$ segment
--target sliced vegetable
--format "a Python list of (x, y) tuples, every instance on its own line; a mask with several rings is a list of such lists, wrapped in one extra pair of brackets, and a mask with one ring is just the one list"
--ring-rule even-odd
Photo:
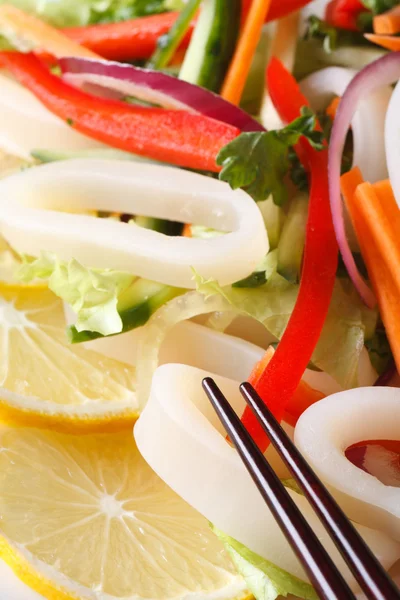
[[(255, 203), (243, 192), (234, 192), (217, 180), (184, 170), (143, 163), (100, 159), (86, 159), (55, 162), (30, 169), (0, 182), (0, 221), (2, 234), (18, 252), (38, 257), (43, 247), (57, 255), (59, 260), (67, 262), (74, 258), (87, 268), (114, 270), (132, 274), (175, 287), (195, 288), (191, 266), (204, 273), (206, 277), (215, 277), (224, 284), (230, 284), (250, 274), (268, 252), (268, 242), (262, 217)], [(225, 235), (205, 240), (171, 237), (117, 220), (91, 217), (84, 214), (88, 210), (116, 212), (121, 214), (142, 215), (181, 222), (187, 220), (225, 231)]]
[[(308, 220), (302, 274), (297, 301), (283, 336), (273, 358), (261, 377), (256, 389), (278, 419), (282, 419), (285, 410), (298, 385), (309, 362), (322, 330), (327, 314), (333, 290), (337, 265), (337, 246), (332, 225), (329, 203), (327, 172), (327, 151), (316, 152), (305, 139), (300, 138), (300, 148), (299, 157), (310, 171), (311, 183)], [(267, 72), (268, 86), (273, 102), (281, 117), (287, 123), (298, 117), (301, 108), (307, 104), (307, 100), (301, 93), (297, 83), (293, 77), (276, 59), (272, 59)], [(243, 422), (263, 449), (268, 443), (263, 432), (253, 414), (248, 408), (243, 417)]]
[[(179, 12), (170, 12), (133, 19), (119, 22), (101, 23), (96, 25), (68, 28), (63, 30), (65, 34), (79, 43), (106, 58), (112, 60), (129, 60), (150, 58), (156, 48), (158, 39), (169, 31), (179, 16)], [(272, 20), (279, 19), (292, 12), (298, 10), (311, 0), (293, 0), (282, 2), (278, 0), (273, 0), (267, 19)], [(188, 45), (195, 25), (195, 21), (191, 24), (180, 48), (185, 49)], [(243, 17), (247, 15), (252, 0), (244, 0)]]
[(278, 255), (277, 272), (290, 282), (294, 283), (298, 283), (300, 279), (306, 233), (306, 229), (308, 214), (308, 196), (302, 195), (294, 198), (291, 202), (289, 210), (282, 231), (278, 246)]
[[(270, 7), (267, 14), (266, 21), (272, 21), (280, 19), (290, 14), (298, 11), (308, 4), (309, 4), (311, 0), (285, 0), (284, 2), (277, 0), (272, 0)], [(253, 0), (242, 0), (243, 6), (243, 19), (245, 20), (251, 7)]]
[[(300, 416), (308, 407), (322, 399), (326, 395), (321, 392), (314, 389), (304, 381), (301, 380), (287, 407), (284, 417), (284, 421), (294, 427)], [(256, 388), (263, 374), (274, 354), (274, 349), (270, 346), (261, 361), (258, 362), (254, 368), (248, 380)]]
[[(366, 94), (357, 106), (351, 119), (351, 126), (353, 150), (352, 164), (359, 167), (364, 176), (371, 182), (378, 181), (387, 178), (387, 169), (385, 151), (385, 117), (392, 93), (391, 86), (381, 86), (371, 94)], [(343, 96), (346, 90), (351, 84), (358, 71), (339, 67), (328, 67), (328, 68), (320, 70), (301, 81), (300, 88), (308, 99), (315, 113), (324, 110), (333, 93), (337, 96)], [(337, 98), (337, 111), (341, 103)], [(369, 151), (372, 146), (375, 152)]]
[(356, 265), (347, 240), (340, 191), (341, 160), (346, 137), (353, 117), (360, 103), (370, 94), (384, 85), (388, 85), (400, 78), (400, 54), (393, 53), (382, 58), (369, 65), (357, 74), (347, 88), (343, 96), (333, 125), (329, 148), (329, 183), (331, 210), (336, 236), (348, 273), (360, 295), (368, 306), (373, 306), (375, 302), (374, 295), (360, 274)]
[(400, 32), (400, 6), (394, 6), (393, 8), (382, 14), (375, 16), (373, 20), (373, 25), (374, 33), (378, 34), (389, 35), (395, 34)]
[(351, 390), (327, 397), (311, 407), (301, 416), (295, 430), (295, 442), (301, 453), (332, 492), (348, 516), (367, 526), (384, 532), (395, 540), (400, 541), (400, 488), (385, 486), (376, 478), (353, 465), (346, 457), (343, 450), (356, 443), (366, 440), (397, 440), (399, 435), (400, 401), (400, 392), (398, 388), (382, 387), (370, 387)]
[(393, 35), (364, 34), (369, 41), (389, 50), (396, 52), (400, 51), (400, 37)]
[(88, 329), (84, 329), (81, 322), (78, 321), (79, 326), (75, 325), (70, 326), (68, 333), (71, 343), (79, 343), (91, 341), (99, 338), (105, 335), (113, 335), (117, 333), (125, 333), (144, 325), (149, 319), (160, 307), (170, 300), (184, 293), (184, 290), (161, 284), (143, 279), (136, 279), (129, 287), (122, 291), (118, 296), (116, 308), (121, 324), (119, 331), (114, 331), (110, 333), (104, 333), (97, 330), (92, 326)]
[(188, 0), (175, 22), (168, 32), (158, 38), (156, 49), (151, 58), (148, 64), (148, 68), (158, 70), (167, 67), (184, 38), (190, 26), (192, 20), (195, 15), (200, 4), (201, 0)]
[(202, 8), (190, 45), (188, 49), (179, 75), (180, 79), (193, 83), (215, 92), (219, 92), (235, 49), (239, 31), (241, 14), (241, 0), (204, 0)]
[(26, 13), (13, 6), (6, 4), (0, 5), (0, 33), (7, 39), (17, 48), (23, 51), (34, 49), (42, 50), (57, 57), (64, 56), (77, 56), (91, 58), (100, 58), (97, 54), (73, 41), (56, 29), (35, 16)]
[(375, 188), (369, 184), (363, 182), (359, 171), (354, 170), (344, 176), (341, 181), (342, 189), (360, 244), (362, 252), (374, 290), (377, 296), (382, 317), (397, 366), (400, 366), (400, 325), (398, 319), (398, 300), (400, 292), (400, 283), (398, 273), (398, 242), (400, 231), (400, 212), (391, 191), (381, 185)]
[[(149, 59), (157, 47), (157, 41), (163, 36), (167, 34), (174, 25), (179, 15), (176, 11), (162, 14), (149, 16), (120, 22), (94, 25), (83, 27), (68, 28), (63, 30), (64, 34), (89, 49), (105, 58), (118, 61), (138, 59)], [(188, 46), (194, 25), (190, 24), (186, 37), (182, 41), (182, 50)]]
[(9, 52), (2, 52), (0, 56), (0, 60), (18, 79), (24, 86), (31, 90), (48, 109), (69, 123), (74, 129), (117, 148), (166, 162), (201, 170), (218, 170), (215, 159), (220, 148), (227, 142), (235, 138), (239, 132), (236, 128), (203, 116), (179, 111), (169, 111), (138, 107), (113, 100), (97, 98), (72, 87), (50, 72), (35, 55)]
[(75, 85), (82, 86), (94, 83), (97, 87), (96, 92), (104, 86), (105, 93), (111, 91), (123, 96), (133, 96), (138, 99), (153, 103), (169, 109), (186, 110), (207, 116), (214, 119), (233, 125), (243, 131), (260, 131), (264, 130), (261, 124), (240, 108), (224, 100), (220, 96), (200, 87), (178, 79), (169, 75), (120, 63), (70, 58), (60, 59), (60, 64), (67, 80)]
[(230, 66), (220, 94), (227, 100), (235, 104), (239, 104), (258, 42), (260, 38), (263, 25), (271, 5), (271, 0), (253, 0), (251, 5)]

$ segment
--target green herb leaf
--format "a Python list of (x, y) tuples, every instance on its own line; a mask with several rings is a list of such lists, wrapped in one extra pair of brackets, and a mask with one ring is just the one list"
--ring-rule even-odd
[(220, 175), (220, 179), (229, 183), (233, 189), (243, 188), (255, 201), (262, 201), (272, 195), (275, 204), (282, 206), (288, 198), (284, 178), (290, 169), (289, 150), (297, 143), (301, 136), (306, 137), (312, 146), (318, 150), (323, 149), (323, 133), (315, 130), (316, 117), (308, 107), (303, 107), (301, 116), (279, 131), (243, 133), (221, 150), (217, 158), (217, 164), (223, 167)]

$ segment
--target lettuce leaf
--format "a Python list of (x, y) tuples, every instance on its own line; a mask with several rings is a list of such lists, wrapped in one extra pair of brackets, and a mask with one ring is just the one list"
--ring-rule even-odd
[(318, 600), (318, 595), (311, 585), (299, 579), (251, 551), (245, 546), (220, 531), (212, 526), (213, 531), (224, 545), (239, 573), (243, 576), (250, 591), (254, 596), (256, 600), (276, 600), (279, 596), (286, 597), (290, 594), (305, 600)]
[(108, 335), (121, 332), (123, 324), (117, 308), (118, 298), (134, 281), (135, 277), (129, 274), (115, 271), (88, 269), (73, 259), (67, 263), (58, 259), (56, 255), (49, 252), (43, 252), (39, 258), (33, 259), (23, 256), (23, 263), (16, 272), (16, 277), (21, 281), (30, 282), (36, 279), (40, 279), (48, 281), (49, 288), (59, 297), (67, 303), (77, 315), (77, 320), (75, 326), (78, 331), (93, 331), (104, 335)]
[[(348, 289), (347, 282), (337, 280), (328, 314), (323, 331), (312, 358), (313, 365), (328, 373), (344, 388), (349, 388), (357, 385), (358, 364), (361, 351), (363, 347), (366, 331), (371, 332), (376, 322), (377, 312), (367, 309), (363, 306), (352, 288)], [(228, 286), (223, 288), (214, 280), (206, 280), (194, 271), (194, 277), (198, 291), (207, 297), (219, 294), (231, 304), (238, 313), (252, 317), (263, 324), (269, 332), (279, 340), (282, 336), (296, 302), (299, 286), (291, 283), (276, 273), (272, 274), (264, 285), (250, 290)]]
[(184, 4), (184, 0), (0, 0), (0, 4), (11, 4), (23, 10), (39, 17), (57, 27), (81, 26), (101, 22), (113, 22), (173, 10), (180, 10)]

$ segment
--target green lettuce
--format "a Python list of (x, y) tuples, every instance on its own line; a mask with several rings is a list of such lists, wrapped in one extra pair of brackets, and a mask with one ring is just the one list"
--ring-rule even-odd
[[(337, 280), (327, 318), (319, 341), (312, 357), (313, 365), (328, 373), (344, 388), (357, 386), (358, 362), (365, 338), (372, 335), (376, 324), (377, 312), (364, 308), (356, 294), (346, 281)], [(194, 277), (198, 291), (207, 297), (217, 294), (222, 296), (230, 303), (237, 313), (250, 316), (263, 324), (269, 332), (279, 340), (282, 336), (294, 307), (297, 297), (299, 286), (291, 283), (276, 273), (270, 275), (265, 284), (251, 290), (228, 286), (223, 288), (214, 280), (206, 280), (194, 271)]]
[(318, 595), (312, 586), (287, 572), (267, 560), (252, 552), (245, 546), (213, 527), (213, 531), (224, 545), (232, 560), (236, 568), (245, 580), (249, 590), (254, 596), (256, 600), (275, 600), (280, 596), (285, 597), (292, 595), (305, 600), (318, 600)]
[(93, 331), (105, 335), (122, 332), (123, 324), (117, 308), (119, 296), (133, 283), (135, 277), (126, 273), (116, 271), (88, 269), (73, 259), (68, 262), (63, 262), (50, 252), (43, 252), (39, 258), (33, 259), (22, 256), (23, 263), (16, 272), (16, 278), (27, 283), (37, 279), (47, 280), (50, 289), (68, 304), (77, 315), (76, 327), (77, 331)]
[(184, 4), (184, 0), (0, 0), (0, 4), (11, 4), (23, 10), (39, 17), (57, 27), (81, 26), (101, 22), (113, 22), (173, 10), (180, 10)]

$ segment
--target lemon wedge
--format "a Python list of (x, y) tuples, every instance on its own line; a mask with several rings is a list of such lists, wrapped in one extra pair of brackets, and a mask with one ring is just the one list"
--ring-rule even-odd
[(44, 286), (23, 286), (0, 283), (0, 419), (11, 419), (34, 426), (52, 426), (59, 430), (69, 431), (86, 429), (95, 430), (117, 430), (124, 426), (131, 427), (137, 415), (134, 369), (127, 365), (68, 342), (65, 331), (65, 322), (62, 302)]
[(50, 600), (181, 600), (240, 599), (249, 597), (243, 580), (236, 572), (221, 544), (209, 528), (208, 522), (178, 496), (154, 473), (141, 456), (130, 432), (77, 436), (38, 429), (0, 425), (0, 555), (30, 588)]

